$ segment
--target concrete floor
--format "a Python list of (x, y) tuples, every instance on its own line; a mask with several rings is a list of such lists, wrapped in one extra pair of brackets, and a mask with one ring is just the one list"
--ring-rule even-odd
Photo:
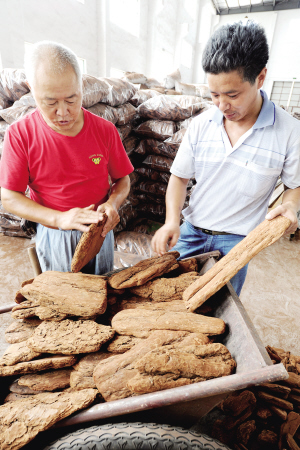
[[(284, 236), (277, 242), (257, 255), (249, 264), (248, 275), (240, 297), (264, 344), (284, 348), (300, 356), (300, 241), (289, 241), (289, 237)], [(33, 277), (33, 272), (29, 260), (27, 248), (33, 245), (29, 239), (10, 237), (0, 235), (0, 272), (1, 276), (0, 291), (0, 305), (13, 304), (15, 293), (19, 288), (22, 281)], [(4, 332), (12, 321), (10, 313), (0, 314), (0, 357), (9, 345), (4, 338)]]

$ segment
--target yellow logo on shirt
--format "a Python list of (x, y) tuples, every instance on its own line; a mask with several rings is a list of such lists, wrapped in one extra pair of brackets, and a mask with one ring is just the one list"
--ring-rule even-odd
[(100, 157), (96, 158), (92, 158), (93, 163), (97, 165), (100, 163), (101, 159)]

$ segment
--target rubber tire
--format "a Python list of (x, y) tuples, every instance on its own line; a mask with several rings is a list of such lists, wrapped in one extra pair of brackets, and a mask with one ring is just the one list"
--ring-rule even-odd
[(193, 432), (183, 428), (151, 423), (137, 423), (126, 423), (108, 424), (81, 429), (75, 432), (69, 434), (51, 443), (43, 450), (143, 450), (227, 450), (231, 450), (227, 446), (205, 435)]

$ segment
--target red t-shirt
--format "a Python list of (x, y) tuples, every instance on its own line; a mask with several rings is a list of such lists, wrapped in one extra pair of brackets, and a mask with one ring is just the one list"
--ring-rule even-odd
[(7, 189), (24, 193), (28, 185), (30, 189), (30, 198), (41, 205), (57, 210), (65, 211), (75, 207), (86, 207), (92, 204), (99, 205), (106, 201), (110, 187), (108, 175), (114, 181), (129, 174), (133, 171), (133, 167), (126, 153), (116, 128), (113, 124), (83, 109), (84, 115), (84, 125), (81, 131), (74, 137), (64, 136), (54, 131), (46, 124), (38, 109), (12, 124), (6, 132), (0, 166), (0, 186)]

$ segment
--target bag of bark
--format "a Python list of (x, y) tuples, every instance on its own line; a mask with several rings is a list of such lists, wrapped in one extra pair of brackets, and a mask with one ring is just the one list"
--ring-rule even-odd
[(36, 108), (36, 104), (34, 99), (31, 93), (28, 93), (15, 102), (12, 106), (4, 110), (0, 110), (0, 117), (5, 120), (9, 124), (11, 124), (22, 117), (29, 113), (34, 111)]
[(200, 111), (189, 118), (184, 120), (184, 121), (177, 122), (177, 126), (178, 130), (185, 129), (187, 129), (190, 124), (194, 118), (211, 108), (213, 105), (213, 103), (211, 102), (206, 102), (208, 101), (202, 103), (206, 103), (205, 104), (204, 108), (200, 110)]
[(200, 101), (199, 97), (186, 95), (172, 96), (162, 95), (150, 99), (140, 105), (137, 109), (137, 113), (143, 117), (150, 119), (180, 121), (190, 117), (205, 107), (205, 103)]
[(134, 72), (125, 72), (125, 74), (123, 78), (124, 80), (134, 84), (138, 84), (145, 83), (147, 79), (147, 78), (145, 75)]
[(151, 98), (161, 95), (160, 93), (155, 90), (149, 89), (144, 89), (146, 90), (141, 89), (136, 92), (136, 94), (128, 101), (132, 104), (136, 107), (137, 107)]
[(92, 113), (102, 118), (111, 122), (111, 123), (116, 124), (118, 120), (118, 115), (116, 109), (110, 106), (103, 103), (98, 103), (86, 109)]
[(163, 222), (155, 221), (151, 220), (147, 218), (140, 218), (135, 220), (129, 225), (128, 229), (129, 231), (133, 231), (139, 233), (147, 234), (151, 236), (155, 236), (154, 235), (159, 228), (163, 225)]
[(143, 259), (147, 259), (146, 258), (136, 254), (125, 253), (120, 251), (114, 251), (114, 270), (120, 269), (133, 266), (139, 262)]
[(154, 87), (158, 87), (162, 86), (160, 82), (157, 79), (153, 78), (147, 78), (145, 82), (143, 84), (149, 89), (153, 88)]
[(160, 140), (162, 141), (172, 136), (176, 131), (176, 126), (174, 122), (170, 121), (150, 120), (142, 123), (136, 128), (135, 127), (135, 132), (140, 135), (151, 138)]
[(120, 223), (124, 230), (125, 229), (126, 229), (128, 223), (132, 220), (137, 217), (138, 212), (137, 214), (136, 206), (132, 204), (129, 200), (125, 200), (125, 201), (121, 206), (118, 211), (120, 219)]
[(9, 126), (9, 124), (3, 120), (0, 120), (0, 141), (3, 141), (5, 133), (5, 132)]
[(138, 154), (142, 155), (146, 155), (147, 154), (146, 145), (146, 140), (141, 140), (138, 145), (135, 149), (134, 151)]
[(186, 131), (184, 128), (178, 131), (172, 136), (166, 140), (165, 140), (163, 144), (168, 147), (172, 150), (174, 150), (177, 152), (184, 136)]
[(161, 204), (153, 203), (142, 204), (140, 203), (137, 207), (138, 212), (147, 217), (154, 218), (158, 217), (164, 221), (166, 213), (166, 209), (165, 205)]
[(143, 181), (138, 184), (135, 188), (135, 192), (137, 191), (142, 192), (148, 194), (148, 193), (165, 197), (167, 186), (167, 184), (150, 181)]
[(136, 197), (139, 201), (141, 203), (155, 203), (163, 205), (165, 205), (165, 198), (163, 197), (152, 195), (151, 194), (137, 193)]
[(116, 78), (99, 78), (100, 81), (105, 81), (109, 86), (109, 92), (104, 102), (109, 104), (111, 106), (118, 106), (123, 104), (129, 101), (133, 96), (136, 93), (137, 89), (133, 84), (125, 80), (120, 79)]
[(139, 179), (139, 175), (138, 175), (135, 170), (134, 172), (129, 173), (130, 182), (130, 186), (132, 187), (136, 184)]
[(146, 165), (151, 167), (152, 169), (165, 172), (169, 172), (172, 165), (173, 161), (171, 158), (167, 158), (163, 156), (155, 155), (148, 155), (144, 161), (143, 160), (143, 165)]
[(120, 137), (123, 142), (126, 138), (127, 138), (130, 133), (132, 129), (132, 127), (131, 123), (128, 123), (128, 124), (118, 127), (116, 127)]
[(163, 84), (165, 88), (171, 90), (169, 89), (175, 88), (175, 81), (181, 81), (181, 74), (178, 68), (177, 70), (166, 76), (166, 77)]
[(140, 167), (135, 169), (135, 172), (144, 177), (148, 178), (149, 180), (162, 182), (164, 183), (168, 183), (170, 176), (170, 174), (165, 172), (156, 171), (149, 167)]
[(167, 157), (168, 158), (174, 159), (176, 155), (177, 151), (175, 151), (170, 147), (163, 142), (153, 139), (147, 139), (145, 142), (146, 153), (149, 154), (155, 154)]
[(141, 168), (136, 168), (135, 171), (137, 173), (143, 177), (145, 177), (149, 179), (149, 180), (156, 181), (159, 179), (159, 172), (152, 169), (148, 167), (139, 167)]
[(109, 95), (110, 90), (110, 86), (105, 80), (97, 78), (86, 74), (82, 74), (83, 92), (83, 104), (82, 102), (84, 108), (88, 108), (100, 102), (107, 103), (107, 99)]
[(158, 255), (152, 250), (151, 243), (152, 237), (148, 235), (130, 231), (126, 231), (118, 234), (115, 238), (115, 246), (116, 250), (121, 252), (135, 254), (149, 258)]
[(26, 79), (25, 71), (22, 69), (14, 69), (9, 68), (3, 69), (0, 73), (0, 96), (5, 100), (9, 102), (14, 102), (18, 100), (23, 96), (29, 92), (30, 90), (25, 81)]
[(136, 108), (130, 103), (126, 103), (116, 108), (116, 111), (118, 119), (116, 124), (119, 126), (125, 125), (129, 122), (131, 122), (136, 114)]
[(11, 102), (6, 99), (2, 97), (1, 96), (1, 90), (0, 92), (0, 110), (3, 109), (10, 108), (8, 107), (12, 106), (13, 102)]
[(139, 141), (139, 139), (135, 136), (128, 136), (123, 142), (124, 147), (127, 154), (129, 156), (131, 155), (137, 146)]

